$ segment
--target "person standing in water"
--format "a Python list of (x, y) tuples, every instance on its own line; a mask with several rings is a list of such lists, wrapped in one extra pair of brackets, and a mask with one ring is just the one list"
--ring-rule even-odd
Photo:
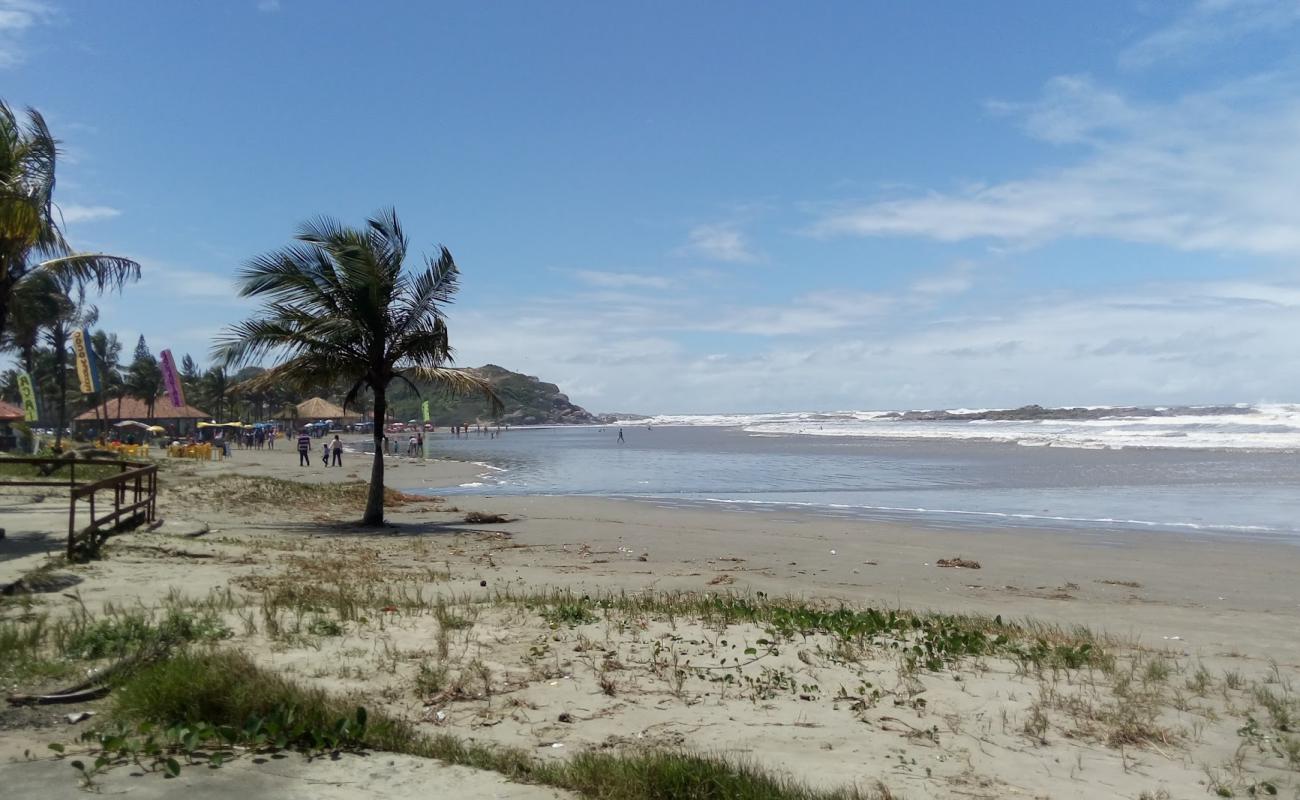
[(621, 444), (625, 443), (624, 433), (622, 428), (620, 428), (617, 439), (617, 442)]

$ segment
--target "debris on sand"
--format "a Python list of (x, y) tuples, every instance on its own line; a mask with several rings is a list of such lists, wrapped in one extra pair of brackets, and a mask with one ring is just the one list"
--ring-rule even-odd
[(495, 524), (509, 522), (508, 518), (500, 514), (475, 511), (471, 511), (465, 514), (464, 522), (471, 524)]
[(975, 569), (981, 569), (980, 563), (976, 561), (958, 557), (947, 559), (939, 559), (936, 563), (937, 567)]

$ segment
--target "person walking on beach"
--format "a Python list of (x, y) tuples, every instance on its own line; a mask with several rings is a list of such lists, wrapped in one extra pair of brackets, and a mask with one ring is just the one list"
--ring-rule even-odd
[(342, 449), (342, 444), (338, 435), (335, 435), (331, 444), (332, 458), (332, 466), (342, 467), (341, 459)]
[(297, 439), (298, 450), (300, 455), (300, 466), (310, 466), (310, 456), (311, 440), (310, 436), (304, 428)]
[(328, 442), (322, 442), (322, 465), (329, 467), (330, 447)]
[(621, 444), (625, 443), (624, 433), (622, 428), (620, 428), (617, 439), (617, 443)]

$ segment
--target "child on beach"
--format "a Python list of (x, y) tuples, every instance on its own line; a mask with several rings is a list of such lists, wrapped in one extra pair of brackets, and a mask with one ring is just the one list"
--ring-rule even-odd
[(322, 445), (322, 465), (329, 467), (330, 450), (329, 442), (324, 442)]

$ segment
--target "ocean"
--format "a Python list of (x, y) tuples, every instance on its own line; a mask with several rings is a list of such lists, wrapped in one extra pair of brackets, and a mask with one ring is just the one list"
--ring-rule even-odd
[(530, 494), (603, 496), (634, 499), (672, 506), (709, 506), (737, 511), (790, 510), (831, 517), (908, 521), (933, 526), (976, 529), (1016, 527), (1133, 532), (1157, 530), (1197, 535), (1300, 540), (1300, 406), (1233, 407), (1220, 414), (1206, 409), (1168, 409), (1107, 419), (1105, 409), (1091, 411), (1094, 418), (1071, 420), (902, 420), (877, 412), (668, 416), (622, 425), (626, 443), (617, 443), (618, 426), (514, 428), (497, 437), (454, 438), (442, 431), (430, 438), (429, 453), (483, 464), (483, 478), (461, 486), (405, 487), (444, 494)]

